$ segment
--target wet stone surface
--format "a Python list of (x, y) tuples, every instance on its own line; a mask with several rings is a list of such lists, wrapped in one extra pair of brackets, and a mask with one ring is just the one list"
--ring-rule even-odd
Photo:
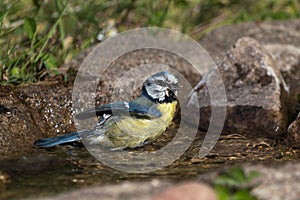
[(289, 144), (294, 147), (296, 148), (300, 148), (300, 113), (299, 113), (296, 119), (292, 122), (288, 128), (288, 136)]
[[(226, 105), (227, 113), (223, 132), (233, 132), (231, 131), (245, 132), (259, 136), (268, 136), (275, 137), (284, 134), (288, 125), (288, 117), (286, 109), (286, 102), (288, 90), (286, 84), (267, 50), (254, 39), (247, 37), (243, 37), (237, 41), (227, 53), (225, 59), (218, 63), (217, 69), (211, 70), (198, 84), (195, 88), (195, 92), (191, 96), (189, 109), (194, 110), (199, 100), (201, 117), (200, 122), (200, 127), (207, 128), (209, 123), (212, 100), (210, 97), (210, 90), (214, 90), (218, 91), (218, 87), (222, 86), (221, 78), (224, 84), (227, 99), (215, 106)], [(219, 78), (213, 75), (218, 70), (220, 74)], [(207, 86), (209, 84), (214, 85), (212, 89)]]
[(231, 26), (232, 25), (222, 27), (211, 32), (205, 38), (201, 39), (200, 43), (209, 53), (215, 60), (219, 60), (223, 58), (226, 54), (225, 49), (229, 49), (239, 38), (244, 37), (250, 37), (256, 40), (260, 43), (266, 45), (281, 45), (280, 49), (284, 49), (287, 45), (298, 48), (300, 47), (300, 36), (299, 31), (300, 27), (299, 18), (294, 20), (281, 21), (265, 22), (256, 22), (242, 23)]
[[(284, 162), (300, 159), (300, 153), (298, 149), (291, 148), (284, 139), (278, 140), (262, 137), (252, 137), (246, 134), (236, 134), (222, 135), (213, 150), (205, 158), (199, 158), (198, 154), (206, 132), (199, 132), (196, 137), (194, 142), (184, 155), (170, 165), (160, 170), (147, 173), (136, 174), (120, 172), (105, 165), (94, 158), (83, 147), (61, 146), (49, 149), (37, 149), (32, 153), (18, 159), (4, 160), (0, 161), (0, 169), (10, 177), (11, 182), (3, 184), (6, 188), (0, 197), (6, 199), (12, 199), (24, 197), (54, 196), (61, 192), (72, 190), (76, 190), (81, 187), (100, 186), (120, 184), (124, 182), (146, 182), (149, 184), (155, 179), (170, 181), (176, 183), (199, 180), (209, 184), (213, 183), (213, 177), (207, 178), (211, 172), (237, 165), (264, 163), (274, 166), (279, 165)], [(152, 144), (148, 144), (143, 148), (136, 149), (129, 151), (134, 153), (148, 151), (152, 151), (159, 148), (172, 139), (174, 128), (170, 127), (165, 134)], [(128, 189), (129, 197), (134, 197), (134, 192)], [(116, 162), (125, 159), (121, 157), (116, 157)], [(115, 196), (112, 194), (104, 193), (109, 196)], [(82, 194), (79, 190), (76, 194)], [(139, 167), (147, 167), (142, 165)]]
[[(78, 103), (80, 108), (86, 108), (86, 100), (92, 97), (96, 99), (96, 104), (108, 103), (112, 101), (131, 99), (139, 95), (142, 84), (146, 78), (147, 78), (154, 73), (150, 71), (158, 64), (161, 70), (167, 70), (166, 66), (170, 66), (170, 68), (177, 71), (189, 81), (191, 85), (195, 85), (200, 80), (201, 76), (197, 70), (192, 67), (190, 63), (181, 57), (173, 53), (162, 50), (150, 49), (143, 49), (129, 52), (117, 58), (106, 67), (94, 64), (95, 63), (99, 63), (101, 60), (97, 61), (97, 56), (93, 56), (93, 54), (97, 54), (98, 49), (96, 47), (90, 56), (95, 59), (91, 59), (87, 58), (86, 62), (81, 66), (83, 69), (77, 77), (76, 81), (74, 86), (79, 88), (75, 91), (86, 91), (87, 89), (85, 84), (86, 80), (99, 79), (96, 87), (90, 89), (86, 95), (91, 95), (86, 97), (82, 92), (78, 98)], [(208, 62), (202, 66), (203, 73), (207, 71), (210, 66)], [(96, 66), (94, 67), (88, 67), (90, 66)], [(141, 74), (141, 69), (143, 70)]]
[(47, 136), (56, 135), (59, 133), (66, 133), (73, 130), (71, 115), (71, 93), (70, 86), (64, 85), (64, 81), (57, 76), (57, 80), (49, 82), (44, 82), (40, 84), (25, 85), (16, 87), (10, 86), (5, 86), (1, 87), (0, 96), (1, 119), (0, 134), (0, 157), (1, 159), (17, 157), (32, 150), (33, 143), (36, 139)]
[[(288, 87), (289, 91), (287, 96), (282, 95), (281, 102), (287, 105), (284, 109), (288, 112), (288, 124), (292, 123), (298, 115), (299, 109), (300, 79), (300, 36), (299, 32), (300, 26), (300, 22), (299, 19), (284, 21), (262, 22), (259, 23), (253, 22), (239, 24), (232, 26), (225, 26), (213, 31), (200, 41), (200, 43), (209, 53), (218, 64), (226, 55), (227, 51), (223, 49), (230, 49), (237, 40), (242, 37), (250, 37), (258, 41), (271, 55), (276, 67), (281, 73)], [(300, 133), (300, 129), (294, 129), (294, 132)]]
[(262, 175), (256, 179), (256, 183), (259, 185), (251, 192), (260, 199), (264, 200), (266, 199), (279, 200), (283, 199), (288, 200), (294, 200), (299, 199), (300, 193), (299, 189), (298, 184), (300, 180), (300, 175), (299, 170), (300, 164), (296, 162), (289, 162), (291, 163), (272, 165), (257, 165), (245, 167), (246, 171), (251, 171), (255, 170)]
[[(288, 98), (289, 103), (287, 108), (289, 113), (289, 121), (294, 120), (298, 113), (299, 109), (299, 105), (300, 83), (300, 37), (299, 42), (294, 44), (265, 44), (264, 46), (268, 49), (272, 56), (277, 67), (280, 71), (289, 89)], [(298, 131), (299, 133), (299, 128)]]
[[(76, 130), (74, 124), (73, 114), (90, 108), (94, 105), (104, 104), (113, 101), (131, 99), (140, 94), (141, 85), (136, 85), (134, 78), (139, 76), (132, 76), (133, 79), (127, 81), (127, 88), (119, 88), (115, 85), (118, 78), (122, 77), (124, 72), (129, 71), (137, 66), (155, 63), (159, 63), (170, 66), (182, 73), (188, 80), (195, 84), (198, 80), (199, 76), (187, 61), (180, 57), (168, 52), (149, 49), (145, 50), (131, 52), (117, 59), (106, 69), (105, 73), (99, 72), (100, 75), (95, 77), (95, 71), (90, 71), (83, 73), (77, 79), (83, 79), (92, 80), (100, 77), (98, 86), (87, 91), (86, 85), (81, 88), (76, 88), (81, 91), (78, 103), (80, 110), (72, 110), (72, 90), (75, 77), (78, 66), (82, 63), (77, 63), (77, 67), (72, 61), (68, 70), (66, 67), (62, 69), (68, 77), (68, 82), (64, 81), (63, 76), (58, 76), (44, 82), (16, 87), (12, 86), (2, 86), (0, 92), (0, 113), (1, 117), (0, 136), (0, 159), (17, 157), (31, 151), (35, 140), (45, 137), (50, 137)], [(92, 99), (95, 104), (91, 105), (86, 105), (86, 99)], [(127, 92), (127, 90), (134, 88), (134, 94)], [(146, 78), (140, 80), (142, 83)], [(121, 82), (119, 86), (124, 86)], [(86, 63), (87, 66), (92, 63)]]

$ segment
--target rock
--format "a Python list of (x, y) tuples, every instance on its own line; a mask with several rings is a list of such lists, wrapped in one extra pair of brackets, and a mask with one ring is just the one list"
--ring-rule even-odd
[(71, 91), (70, 86), (65, 85), (61, 78), (60, 81), (44, 82), (36, 84), (17, 86), (2, 86), (0, 93), (0, 113), (1, 117), (0, 134), (0, 159), (13, 158), (23, 155), (31, 151), (33, 146), (33, 142), (37, 139), (49, 136), (54, 136), (60, 133), (65, 133), (74, 130), (71, 112)]
[[(299, 169), (300, 169), (300, 161), (288, 161), (284, 163), (279, 164), (278, 161), (269, 161), (265, 162), (260, 162), (260, 164), (247, 164), (240, 166), (248, 176), (251, 172), (255, 172), (260, 175), (250, 181), (246, 181), (246, 185), (250, 186), (252, 195), (261, 200), (283, 200), (281, 199), (290, 200), (294, 200), (299, 199), (300, 193), (299, 187), (300, 177)], [(215, 170), (206, 174), (200, 175), (198, 181), (205, 182), (214, 183), (216, 179), (220, 174), (224, 172), (224, 168), (219, 170)]]
[(217, 197), (215, 193), (212, 188), (204, 184), (198, 183), (186, 183), (181, 185), (170, 188), (155, 197), (154, 196), (154, 200), (217, 200)]
[[(218, 70), (223, 80), (227, 97), (227, 114), (224, 127), (224, 132), (232, 132), (237, 131), (258, 136), (268, 136), (275, 137), (282, 134), (286, 131), (288, 120), (284, 97), (287, 93), (288, 89), (280, 73), (276, 67), (268, 51), (255, 40), (248, 37), (243, 37), (237, 41), (227, 53), (223, 61), (218, 63)], [(208, 80), (213, 81), (209, 84), (220, 82), (214, 74), (216, 70), (212, 69), (195, 88), (189, 102), (191, 111), (196, 108), (199, 101), (201, 115), (200, 123), (200, 127), (207, 129), (209, 123), (211, 110), (209, 92), (206, 86)], [(217, 83), (214, 87), (219, 87)], [(198, 95), (198, 102), (196, 97)]]
[(299, 109), (299, 99), (298, 95), (300, 94), (300, 37), (298, 43), (294, 44), (280, 44), (276, 43), (272, 44), (265, 44), (265, 47), (269, 50), (276, 65), (280, 71), (289, 88), (288, 106), (289, 112), (289, 116), (290, 120), (294, 120), (298, 113), (297, 112)]
[(177, 186), (169, 182), (162, 181), (155, 179), (151, 181), (138, 183), (136, 182), (128, 182), (120, 184), (115, 185), (97, 186), (79, 189), (75, 191), (68, 192), (52, 197), (44, 198), (40, 198), (40, 200), (51, 200), (74, 199), (80, 199), (93, 200), (99, 199), (108, 200), (121, 200), (125, 199), (136, 200), (140, 199), (147, 200), (175, 200), (179, 199), (186, 200), (191, 199), (196, 200), (200, 199), (207, 200), (216, 200), (217, 198), (212, 188), (208, 186), (201, 183), (187, 183)]
[(13, 181), (16, 181), (16, 177), (32, 174), (41, 174), (45, 173), (49, 171), (54, 171), (58, 169), (70, 169), (70, 168), (74, 169), (74, 166), (64, 158), (56, 156), (56, 157), (49, 155), (49, 152), (39, 150), (27, 156), (23, 156), (19, 158), (15, 159), (10, 159), (0, 160), (0, 168), (3, 172), (12, 177)]
[(285, 45), (290, 45), (300, 47), (300, 36), (299, 32), (300, 26), (300, 19), (296, 19), (292, 20), (265, 22), (255, 22), (243, 23), (232, 25), (224, 26), (213, 31), (200, 41), (199, 41), (201, 45), (206, 49), (213, 58), (213, 59), (218, 60), (226, 55), (225, 49), (229, 49), (239, 38), (244, 37), (250, 37), (256, 40), (262, 44), (267, 45), (280, 44), (284, 48)]
[(296, 119), (289, 125), (288, 130), (288, 139), (289, 143), (291, 146), (296, 148), (300, 148), (300, 113), (299, 113)]
[(115, 185), (97, 186), (87, 188), (79, 189), (75, 191), (68, 192), (52, 197), (44, 198), (40, 198), (40, 200), (53, 200), (76, 199), (80, 199), (84, 198), (86, 200), (99, 200), (97, 199), (106, 200), (124, 200), (122, 199), (139, 200), (141, 199), (146, 200), (151, 200), (153, 195), (161, 191), (172, 184), (166, 182), (160, 181), (155, 179), (149, 182), (144, 182), (140, 183), (134, 182), (129, 182)]
[(290, 113), (289, 118), (289, 122), (296, 118), (297, 114), (297, 95), (300, 94), (300, 36), (299, 32), (300, 26), (300, 19), (294, 19), (294, 20), (263, 22), (253, 22), (224, 26), (215, 30), (210, 33), (199, 42), (209, 53), (215, 61), (218, 61), (227, 55), (224, 49), (229, 49), (239, 38), (247, 36), (255, 39), (269, 51), (277, 67), (281, 73), (289, 88), (288, 109)]
[(0, 187), (1, 187), (11, 182), (11, 178), (10, 177), (7, 173), (0, 171)]
[(281, 44), (277, 43), (267, 44), (264, 45), (269, 51), (271, 54), (273, 59), (276, 64), (276, 66), (280, 71), (282, 73), (283, 77), (289, 86), (293, 86), (294, 83), (299, 82), (300, 78), (300, 37), (299, 40), (298, 44)]
[(276, 163), (265, 165), (259, 165), (245, 166), (245, 171), (255, 171), (260, 173), (260, 176), (256, 178), (255, 182), (258, 182), (252, 191), (252, 194), (258, 198), (256, 199), (271, 200), (283, 200), (281, 199), (290, 200), (294, 200), (299, 199), (300, 193), (299, 187), (300, 177), (299, 169), (300, 167), (300, 162), (288, 162), (283, 165), (279, 165), (275, 166)]

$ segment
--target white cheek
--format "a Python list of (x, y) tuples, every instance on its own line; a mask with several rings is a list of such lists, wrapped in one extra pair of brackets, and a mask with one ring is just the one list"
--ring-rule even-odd
[(169, 91), (167, 89), (165, 93), (167, 97), (168, 96), (169, 98)]

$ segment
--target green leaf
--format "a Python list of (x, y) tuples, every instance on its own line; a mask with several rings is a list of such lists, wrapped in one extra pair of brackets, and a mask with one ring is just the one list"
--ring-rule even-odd
[(222, 186), (215, 186), (215, 190), (218, 197), (218, 200), (229, 200), (231, 196), (230, 191), (226, 188)]
[(23, 29), (28, 35), (30, 39), (32, 39), (36, 31), (36, 22), (35, 20), (31, 18), (26, 18), (28, 19), (25, 19), (23, 27)]
[(36, 57), (35, 58), (34, 62), (37, 62), (42, 56), (43, 58), (44, 51), (50, 39), (54, 35), (56, 28), (58, 25), (60, 21), (61, 20), (67, 6), (68, 2), (67, 1), (64, 6), (57, 19), (53, 25), (52, 26), (48, 33), (46, 38), (45, 39), (45, 40), (41, 46), (41, 47)]
[(234, 167), (236, 168), (232, 168), (229, 173), (230, 173), (231, 177), (237, 181), (241, 183), (244, 183), (246, 180), (246, 176), (243, 169), (242, 168)]
[(215, 182), (215, 184), (224, 186), (237, 187), (240, 185), (240, 181), (239, 181), (235, 179), (230, 176), (226, 175), (228, 174), (222, 174), (224, 175), (220, 175), (219, 178), (218, 176)]
[(235, 194), (233, 199), (236, 200), (256, 200), (256, 197), (253, 196), (250, 192), (251, 191), (245, 190), (238, 190)]
[(56, 58), (52, 55), (49, 55), (45, 61), (44, 60), (45, 67), (46, 65), (47, 70), (56, 70), (57, 68), (57, 62)]
[(27, 68), (25, 64), (24, 66), (21, 67), (20, 72), (21, 75), (24, 76), (26, 75)]
[(246, 184), (261, 174), (255, 171), (252, 171), (248, 174), (246, 174), (242, 168), (235, 167), (224, 173), (219, 175), (220, 176), (216, 178), (215, 184), (226, 186), (239, 188)]
[(9, 11), (8, 9), (6, 12), (0, 14), (0, 36), (2, 36), (2, 28), (4, 20), (8, 15)]
[(15, 68), (12, 68), (10, 72), (13, 77), (19, 78), (20, 76), (20, 69), (17, 67), (13, 67)]
[(251, 171), (251, 173), (250, 171), (247, 177), (247, 181), (250, 181), (257, 177), (261, 175), (259, 172), (255, 171)]

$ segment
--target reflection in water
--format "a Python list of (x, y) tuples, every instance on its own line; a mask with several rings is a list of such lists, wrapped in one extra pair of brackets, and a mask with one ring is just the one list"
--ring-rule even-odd
[[(176, 181), (189, 180), (198, 178), (200, 174), (206, 173), (215, 169), (234, 165), (264, 161), (272, 161), (277, 162), (281, 161), (299, 159), (299, 154), (298, 150), (290, 150), (283, 140), (275, 143), (273, 139), (252, 137), (241, 133), (221, 136), (213, 151), (204, 158), (198, 158), (199, 148), (205, 135), (203, 132), (199, 132), (195, 140), (189, 149), (177, 160), (169, 166), (154, 172), (138, 174), (124, 173), (108, 167), (102, 164), (94, 158), (82, 147), (60, 146), (50, 149), (34, 149), (32, 154), (16, 160), (4, 160), (0, 161), (0, 172), (2, 171), (10, 176), (11, 183), (0, 183), (0, 199), (12, 199), (28, 197), (36, 197), (54, 195), (64, 191), (71, 190), (85, 186), (96, 185), (115, 184), (124, 181), (143, 181), (150, 180), (154, 178)], [(166, 132), (165, 134), (152, 144), (147, 144), (145, 147), (133, 150), (127, 150), (136, 152), (143, 151), (152, 151), (160, 148), (171, 140), (176, 126), (173, 124)], [(278, 154), (284, 155), (278, 159)]]

